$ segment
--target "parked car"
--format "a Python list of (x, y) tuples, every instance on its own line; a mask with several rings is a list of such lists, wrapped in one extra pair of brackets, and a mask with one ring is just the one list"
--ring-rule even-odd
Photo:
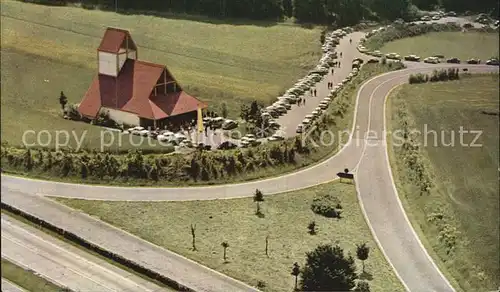
[(439, 20), (442, 18), (440, 16), (436, 15), (432, 17), (432, 20)]
[(382, 57), (383, 53), (378, 50), (374, 51), (372, 53), (373, 56), (378, 57)]
[(231, 130), (237, 127), (238, 125), (238, 123), (236, 121), (228, 119), (226, 119), (222, 125), (222, 129), (225, 130)]
[(401, 56), (399, 54), (395, 53), (389, 53), (385, 55), (387, 59), (400, 60), (401, 58)]
[(272, 136), (268, 138), (268, 141), (278, 141), (286, 139), (281, 135), (279, 134), (273, 134)]
[(422, 18), (421, 16), (421, 21), (429, 21), (432, 19), (428, 16), (423, 16)]
[(224, 123), (225, 119), (222, 117), (215, 117), (217, 118), (213, 118), (210, 123), (211, 127), (215, 129), (221, 128), (223, 123)]
[(304, 127), (302, 124), (299, 124), (296, 129), (296, 133), (303, 133)]
[(467, 59), (467, 64), (480, 64), (481, 60), (480, 59), (476, 59), (472, 58), (468, 60)]
[(379, 60), (375, 58), (372, 58), (368, 60), (367, 63), (367, 64), (378, 63), (379, 63)]
[(461, 63), (460, 59), (453, 57), (455, 58), (451, 58), (447, 59), (446, 63), (447, 62), (448, 63), (459, 64)]
[(457, 15), (454, 11), (450, 11), (448, 12), (444, 15), (451, 17), (456, 17)]
[(217, 147), (217, 149), (222, 150), (228, 150), (237, 148), (237, 145), (229, 141), (226, 141), (222, 143)]
[(500, 25), (500, 21), (498, 20), (496, 21), (495, 21), (494, 25), (498, 27)]
[(493, 58), (491, 59), (490, 59), (486, 61), (486, 65), (493, 65), (497, 66), (500, 65), (500, 63), (498, 59)]
[(436, 64), (440, 63), (440, 62), (439, 58), (435, 57), (428, 57), (424, 59), (424, 63)]
[(404, 59), (407, 61), (413, 61), (418, 62), (420, 61), (420, 57), (416, 55), (407, 55), (409, 56), (405, 56)]

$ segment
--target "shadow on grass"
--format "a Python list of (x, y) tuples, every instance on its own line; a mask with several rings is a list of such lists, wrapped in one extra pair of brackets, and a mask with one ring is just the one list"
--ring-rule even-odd
[(369, 281), (373, 280), (373, 275), (365, 271), (363, 272), (359, 275), (359, 279), (361, 280), (365, 280)]

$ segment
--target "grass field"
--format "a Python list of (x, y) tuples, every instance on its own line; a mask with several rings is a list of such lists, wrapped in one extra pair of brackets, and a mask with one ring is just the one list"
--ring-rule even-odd
[(2, 278), (4, 278), (17, 285), (30, 291), (45, 292), (60, 292), (62, 288), (36, 275), (31, 271), (26, 270), (16, 265), (9, 261), (2, 258), (1, 267)]
[[(464, 76), (460, 81), (414, 85), (405, 85), (392, 94), (388, 108), (388, 125), (394, 130), (399, 121), (398, 112), (405, 104), (414, 127), (422, 132), (426, 124), (428, 129), (437, 131), (437, 143), (438, 147), (434, 147), (434, 134), (427, 134), (428, 146), (421, 148), (426, 167), (430, 172), (434, 187), (429, 194), (419, 195), (420, 191), (411, 182), (407, 167), (399, 156), (400, 148), (390, 147), (391, 164), (400, 196), (413, 223), (429, 251), (440, 259), (440, 263), (460, 286), (462, 291), (484, 291), (497, 289), (499, 285), (500, 266), (498, 261), (500, 250), (499, 239), (499, 184), (498, 180), (499, 158), (499, 99), (499, 75)], [(466, 130), (483, 131), (476, 143), (483, 147), (473, 147), (461, 146), (459, 131), (461, 126)], [(463, 145), (470, 145), (476, 134), (464, 134)], [(451, 131), (455, 132), (455, 147), (443, 146), (442, 138), (447, 145), (451, 140)], [(453, 242), (454, 248), (448, 255), (445, 241)], [(497, 115), (485, 115), (482, 111), (497, 113)]]
[(321, 54), (319, 41), (320, 29), (307, 29), (288, 24), (279, 24), (267, 26), (216, 24), (186, 20), (137, 15), (131, 16), (79, 8), (45, 6), (7, 0), (1, 2), (2, 39), (1, 43), (2, 87), (1, 91), (2, 123), (2, 140), (20, 145), (23, 131), (30, 129), (36, 130), (70, 129), (80, 133), (88, 129), (87, 140), (99, 140), (98, 128), (79, 123), (62, 120), (59, 116), (58, 95), (63, 90), (71, 103), (79, 102), (93, 79), (97, 67), (96, 52), (106, 26), (112, 26), (128, 29), (139, 48), (139, 59), (165, 64), (188, 92), (208, 102), (213, 109), (217, 110), (223, 102), (227, 103), (230, 116), (238, 117), (241, 104), (255, 99), (262, 102), (268, 102), (290, 86), (319, 60)]
[[(266, 197), (260, 208), (265, 215), (262, 219), (255, 215), (256, 206), (252, 198), (225, 200), (181, 202), (114, 202), (62, 199), (57, 200), (74, 208), (79, 209), (149, 241), (183, 255), (219, 271), (253, 285), (261, 281), (266, 283), (266, 291), (292, 291), (294, 281), (290, 273), (292, 265), (296, 261), (302, 265), (306, 252), (323, 243), (337, 243), (355, 256), (355, 245), (366, 241), (372, 250), (366, 264), (371, 291), (404, 291), (401, 285), (372, 238), (359, 206), (354, 186), (337, 183), (331, 183), (300, 191)], [(339, 198), (343, 207), (343, 218), (339, 220), (322, 217), (313, 213), (310, 205), (315, 196), (327, 193), (332, 194)], [(192, 251), (190, 224), (196, 224), (197, 251)], [(223, 264), (221, 241), (229, 242), (228, 255), (229, 263)], [(312, 219), (316, 221), (318, 233), (314, 236), (308, 233), (307, 225)], [(265, 254), (265, 237), (269, 235), (269, 258)], [(361, 272), (361, 262), (357, 261), (358, 271)]]
[(416, 54), (422, 58), (438, 54), (442, 54), (447, 58), (455, 57), (464, 60), (471, 58), (478, 58), (482, 60), (486, 60), (497, 55), (498, 57), (499, 49), (498, 45), (499, 41), (499, 37), (498, 33), (463, 32), (434, 32), (410, 38), (405, 38), (393, 41), (386, 44), (379, 51), (386, 53), (394, 52), (403, 56), (412, 54)]

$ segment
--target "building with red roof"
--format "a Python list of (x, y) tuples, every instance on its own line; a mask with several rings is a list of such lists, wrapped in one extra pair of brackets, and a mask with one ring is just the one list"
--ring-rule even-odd
[(98, 115), (104, 111), (108, 113), (109, 117), (117, 122), (129, 125), (135, 125), (159, 127), (171, 122), (188, 121), (195, 119), (198, 108), (206, 108), (207, 104), (186, 93), (175, 79), (166, 66), (138, 60), (138, 50), (128, 31), (115, 28), (107, 28), (103, 38), (97, 51), (98, 63), (98, 72), (78, 108), (81, 115), (92, 120), (96, 119)]

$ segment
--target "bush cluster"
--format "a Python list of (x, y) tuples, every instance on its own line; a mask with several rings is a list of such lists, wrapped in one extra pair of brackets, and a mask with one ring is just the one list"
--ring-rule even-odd
[(411, 180), (418, 185), (422, 194), (430, 192), (432, 185), (430, 177), (425, 165), (417, 139), (411, 131), (410, 126), (410, 120), (405, 105), (401, 105), (399, 112), (398, 112), (400, 128), (403, 132), (404, 141), (402, 145), (401, 151), (399, 154), (399, 159), (403, 160), (409, 171)]
[(329, 194), (327, 194), (313, 199), (311, 206), (312, 211), (317, 214), (330, 218), (340, 218), (342, 211), (342, 207), (338, 198)]
[(415, 74), (411, 74), (409, 77), (409, 83), (412, 84), (417, 84), (431, 82), (441, 82), (448, 81), (457, 80), (460, 78), (459, 73), (459, 69), (451, 68), (448, 69), (434, 70), (432, 74), (431, 75), (419, 73)]
[(444, 215), (444, 212), (439, 206), (435, 211), (427, 216), (427, 220), (435, 224), (439, 232), (438, 237), (439, 241), (444, 245), (445, 250), (448, 255), (455, 251), (456, 246), (459, 234), (460, 233), (457, 228), (450, 224), (451, 218)]

